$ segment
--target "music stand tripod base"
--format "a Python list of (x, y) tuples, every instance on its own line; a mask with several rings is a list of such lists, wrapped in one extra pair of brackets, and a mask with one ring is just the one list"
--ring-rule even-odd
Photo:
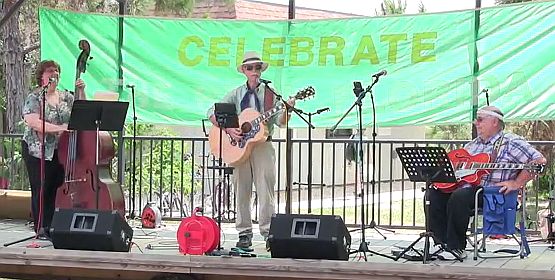
[[(411, 182), (426, 182), (425, 197), (425, 213), (430, 213), (430, 208), (429, 191), (432, 183), (456, 183), (457, 181), (452, 164), (447, 155), (444, 148), (440, 147), (399, 147), (396, 151), (402, 163), (404, 169), (407, 173)], [(449, 252), (458, 260), (462, 262), (462, 258), (458, 255), (444, 247), (443, 243), (439, 241), (429, 227), (429, 215), (426, 215), (425, 224), (426, 231), (420, 234), (418, 238), (400, 253), (396, 257), (396, 261), (412, 250), (420, 254), (414, 247), (423, 237), (425, 242), (422, 254), (422, 260), (424, 264), (434, 256), (443, 251)], [(432, 254), (429, 253), (431, 245), (430, 238), (434, 241), (435, 244), (440, 246), (439, 250)]]
[[(230, 205), (231, 180), (230, 177), (233, 173), (235, 167), (229, 166), (207, 166), (207, 170), (223, 170), (223, 179), (219, 179), (220, 181), (216, 184), (214, 184), (212, 195), (216, 200), (216, 201), (213, 200), (212, 206), (213, 218), (217, 219), (221, 219), (225, 222), (233, 222), (229, 217), (230, 213), (235, 213), (235, 211), (229, 209)], [(228, 209), (224, 209), (226, 201), (223, 199), (227, 199)], [(224, 218), (226, 213), (228, 214), (228, 219)], [(213, 211), (217, 208), (217, 213)]]

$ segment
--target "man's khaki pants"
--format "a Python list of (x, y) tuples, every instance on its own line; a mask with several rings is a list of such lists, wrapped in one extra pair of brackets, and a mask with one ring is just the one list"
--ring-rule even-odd
[(250, 158), (234, 169), (235, 185), (235, 190), (237, 202), (237, 211), (236, 228), (239, 232), (239, 235), (252, 235), (251, 203), (252, 195), (252, 188), (253, 182), (256, 189), (259, 205), (259, 228), (262, 236), (267, 237), (269, 233), (271, 218), (275, 212), (274, 191), (274, 186), (276, 182), (275, 165), (275, 152), (271, 142), (264, 142), (256, 145), (252, 150)]

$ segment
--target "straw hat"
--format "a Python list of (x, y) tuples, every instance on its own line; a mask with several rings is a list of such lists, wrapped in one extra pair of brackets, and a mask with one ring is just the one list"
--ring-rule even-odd
[(243, 65), (254, 64), (262, 63), (262, 67), (261, 72), (264, 72), (268, 67), (268, 63), (265, 62), (260, 59), (260, 55), (257, 52), (253, 51), (249, 51), (245, 53), (241, 64), (237, 66), (237, 68), (238, 72), (243, 73), (242, 68)]

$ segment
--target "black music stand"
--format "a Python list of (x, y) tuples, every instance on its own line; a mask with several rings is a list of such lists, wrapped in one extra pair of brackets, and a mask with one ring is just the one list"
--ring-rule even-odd
[[(222, 148), (222, 143), (223, 131), (227, 128), (239, 128), (239, 123), (236, 106), (232, 103), (215, 103), (214, 108), (214, 115), (219, 128), (219, 149), (218, 166), (212, 166), (207, 168), (219, 171), (218, 195), (218, 214), (217, 219), (218, 227), (221, 232), (221, 219), (222, 213), (220, 213), (221, 209), (221, 200), (222, 186), (223, 188), (225, 178), (222, 172), (226, 174), (229, 182), (229, 176), (233, 171), (233, 167), (224, 166), (222, 158), (223, 151)], [(231, 253), (225, 251), (221, 245), (221, 240), (220, 240), (216, 249), (208, 254), (214, 256), (228, 255)]]
[[(122, 131), (129, 104), (128, 102), (114, 101), (101, 101), (75, 100), (72, 109), (68, 126), (68, 130), (85, 131), (96, 131), (95, 164), (98, 168), (99, 161), (99, 153), (98, 149), (99, 145), (99, 131)], [(94, 183), (94, 189), (96, 193), (96, 208), (99, 209), (99, 194), (98, 173), (96, 175), (97, 180)], [(99, 172), (97, 168), (95, 172)]]
[[(407, 173), (411, 182), (426, 182), (425, 193), (425, 227), (426, 231), (420, 234), (419, 238), (417, 239), (395, 257), (397, 261), (411, 249), (421, 256), (424, 264), (430, 259), (430, 238), (434, 239), (434, 243), (440, 245), (440, 250), (433, 254), (443, 251), (449, 252), (458, 260), (462, 262), (462, 258), (451, 251), (444, 248), (443, 244), (437, 240), (433, 232), (430, 231), (429, 224), (429, 213), (430, 207), (429, 190), (432, 183), (456, 183), (457, 181), (453, 167), (444, 148), (440, 147), (402, 147), (396, 149), (404, 169)], [(413, 248), (422, 238), (425, 238), (423, 253)]]

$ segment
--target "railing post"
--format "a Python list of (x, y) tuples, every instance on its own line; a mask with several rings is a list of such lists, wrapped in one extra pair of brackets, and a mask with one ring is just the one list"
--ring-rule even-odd
[(120, 185), (124, 185), (125, 179), (125, 151), (123, 133), (124, 135), (124, 130), (118, 132), (117, 143), (118, 143), (117, 158), (118, 159), (117, 166), (117, 180)]
[(286, 149), (285, 153), (286, 159), (286, 169), (285, 167), (286, 177), (285, 197), (286, 203), (285, 210), (286, 214), (291, 214), (292, 206), (291, 196), (292, 190), (292, 159), (293, 155), (292, 154), (293, 150), (292, 147), (292, 129), (287, 128), (286, 133)]

